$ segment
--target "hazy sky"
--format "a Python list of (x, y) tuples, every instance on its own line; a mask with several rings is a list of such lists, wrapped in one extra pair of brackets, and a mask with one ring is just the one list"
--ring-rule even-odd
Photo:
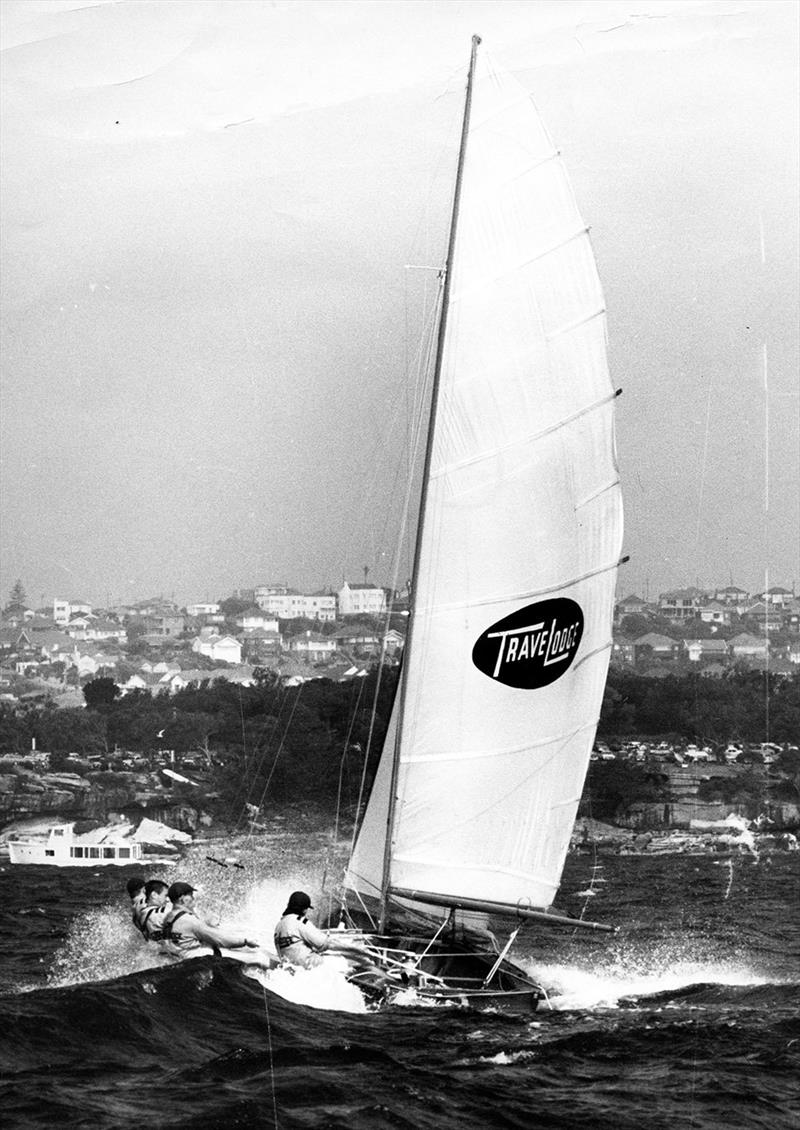
[(470, 37), (478, 32), (495, 58), (530, 89), (565, 160), (593, 240), (608, 304), (611, 374), (625, 392), (618, 404), (618, 447), (625, 494), (627, 554), (619, 594), (697, 582), (747, 587), (800, 582), (800, 442), (798, 438), (798, 5), (793, 2), (521, 2), (174, 0), (95, 1), (5, 0), (2, 10), (2, 441), (0, 602), (19, 576), (33, 602), (59, 595), (106, 602), (173, 593), (182, 603), (277, 579), (308, 588), (364, 578), (390, 584), (406, 458), (406, 382), (422, 330), (421, 287), (442, 259)]

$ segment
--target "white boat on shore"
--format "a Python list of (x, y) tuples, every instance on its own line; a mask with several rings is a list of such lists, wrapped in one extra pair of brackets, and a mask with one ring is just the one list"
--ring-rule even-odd
[(92, 842), (75, 837), (73, 823), (49, 826), (45, 836), (27, 839), (8, 840), (9, 860), (11, 864), (47, 865), (61, 867), (129, 866), (143, 861), (142, 845), (132, 840)]

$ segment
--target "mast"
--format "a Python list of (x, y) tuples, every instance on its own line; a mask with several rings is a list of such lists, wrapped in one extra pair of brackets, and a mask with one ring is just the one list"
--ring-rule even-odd
[(452, 210), (448, 247), (444, 273), (444, 283), (437, 339), (437, 347), (422, 481), (420, 506), (416, 534), (411, 586), (411, 613), (404, 654), (399, 692), (397, 732), (394, 745), (381, 886), (380, 911), (380, 930), (384, 931), (385, 926), (390, 879), (392, 841), (394, 830), (396, 803), (396, 794), (406, 694), (408, 661), (412, 655), (420, 553), (424, 525), (431, 459), (449, 304), (451, 270), (454, 254), (465, 157), (471, 110), (473, 85), (477, 52), (482, 37), (473, 35)]

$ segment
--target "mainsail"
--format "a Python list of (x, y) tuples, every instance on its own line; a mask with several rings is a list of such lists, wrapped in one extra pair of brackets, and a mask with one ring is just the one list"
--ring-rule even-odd
[[(403, 685), (345, 882), (360, 893), (417, 892), (445, 905), (466, 899), (490, 907), (546, 908), (556, 895), (596, 730), (610, 655), (613, 599), (622, 538), (622, 507), (614, 441), (614, 392), (607, 369), (604, 303), (590, 242), (561, 161), (526, 90), (480, 50), (473, 57), (471, 104), (462, 152), (461, 189), (449, 262), (446, 315), (428, 469), (422, 497), (410, 637), (404, 658)], [(389, 865), (383, 869), (387, 834)]]

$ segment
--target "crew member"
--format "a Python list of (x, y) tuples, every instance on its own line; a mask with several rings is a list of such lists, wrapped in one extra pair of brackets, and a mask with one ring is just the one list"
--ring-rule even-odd
[(128, 880), (126, 885), (126, 889), (131, 900), (131, 905), (134, 922), (136, 922), (136, 915), (144, 906), (146, 897), (144, 892), (145, 884), (145, 879), (141, 876), (135, 876)]
[(381, 972), (357, 943), (330, 934), (321, 930), (308, 919), (307, 912), (313, 909), (309, 895), (301, 891), (296, 891), (291, 894), (286, 908), (275, 929), (274, 941), (278, 955), (292, 964), (307, 968), (313, 968), (321, 963), (323, 953), (330, 951), (340, 952), (361, 968), (382, 976)]
[(146, 883), (144, 888), (145, 902), (143, 906), (134, 912), (133, 918), (135, 924), (142, 934), (146, 941), (161, 941), (163, 934), (163, 922), (170, 909), (167, 896), (168, 886), (163, 880), (151, 880)]
[(170, 886), (167, 893), (171, 908), (163, 920), (162, 931), (162, 948), (173, 956), (182, 957), (193, 950), (203, 946), (209, 946), (216, 951), (222, 948), (234, 949), (239, 948), (258, 948), (258, 942), (249, 940), (241, 935), (231, 934), (210, 926), (199, 918), (194, 906), (194, 893), (196, 889), (187, 883), (178, 881)]

